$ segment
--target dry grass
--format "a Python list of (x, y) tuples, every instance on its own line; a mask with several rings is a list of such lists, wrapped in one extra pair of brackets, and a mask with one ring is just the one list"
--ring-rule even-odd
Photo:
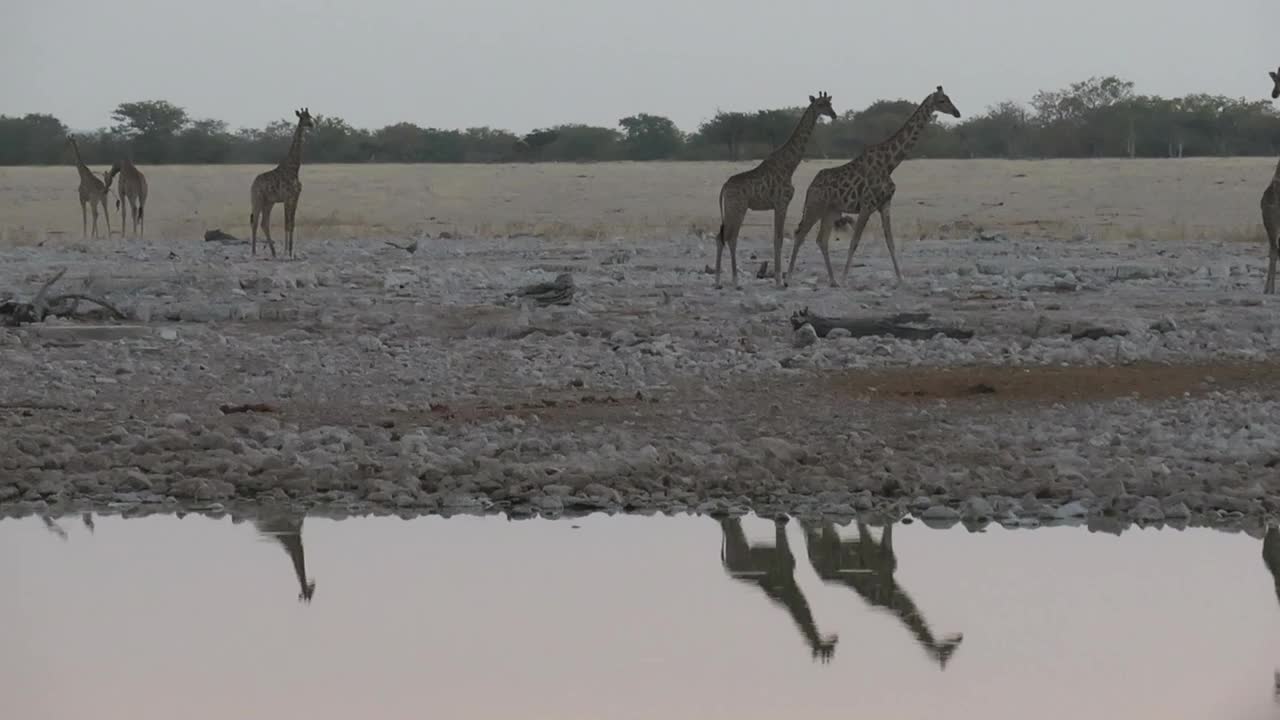
[[(305, 165), (301, 176), (305, 185), (299, 211), (299, 237), (411, 236), (446, 231), (463, 236), (545, 235), (551, 237), (639, 237), (714, 231), (718, 222), (717, 193), (725, 177), (753, 163), (653, 163), (502, 165)], [(1258, 198), (1275, 165), (1270, 158), (1239, 159), (1002, 161), (998, 160), (909, 160), (896, 173), (895, 224), (902, 241), (922, 236), (971, 236), (976, 228), (1010, 235), (1065, 239), (1082, 236), (1104, 239), (1194, 239), (1206, 237), (1261, 241)], [(151, 189), (147, 217), (150, 237), (197, 237), (214, 226), (237, 235), (248, 235), (248, 188), (252, 178), (266, 166), (162, 166), (145, 168)], [(9, 244), (38, 242), (50, 237), (76, 240), (81, 235), (75, 169), (66, 166), (46, 168), (0, 168), (0, 241)], [(815, 172), (836, 161), (807, 162), (796, 172), (797, 195), (788, 217), (788, 234), (798, 222), (804, 191)], [(748, 216), (749, 234), (768, 234), (771, 220), (765, 212)], [(282, 237), (283, 210), (275, 208), (272, 230)], [(112, 224), (118, 231), (120, 215), (113, 213)]]

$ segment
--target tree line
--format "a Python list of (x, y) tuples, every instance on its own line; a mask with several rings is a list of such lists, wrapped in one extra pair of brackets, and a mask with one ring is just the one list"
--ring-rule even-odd
[[(916, 158), (1057, 158), (1280, 155), (1280, 113), (1271, 102), (1197, 93), (1173, 99), (1135, 93), (1134, 83), (1114, 76), (1088, 78), (1058, 90), (1037, 92), (1027, 104), (1007, 100), (953, 124), (931, 123), (912, 154)], [(619, 119), (616, 128), (567, 123), (519, 135), (496, 128), (439, 129), (403, 122), (372, 130), (354, 128), (340, 117), (316, 115), (316, 127), (308, 136), (304, 153), (307, 163), (419, 163), (578, 162), (621, 160), (736, 160), (762, 157), (787, 139), (804, 107), (789, 107), (748, 112), (718, 111), (692, 132), (684, 132), (667, 117), (643, 113)], [(282, 119), (262, 128), (231, 129), (223, 120), (191, 117), (184, 109), (161, 99), (121, 103), (112, 113), (113, 126), (76, 135), (85, 163), (106, 164), (127, 154), (144, 164), (277, 163), (285, 153), (295, 123)], [(912, 100), (880, 100), (861, 110), (846, 110), (837, 121), (819, 124), (807, 149), (808, 158), (850, 158), (894, 132), (919, 103)], [(0, 165), (50, 165), (70, 162), (66, 125), (49, 114), (29, 114), (21, 117), (0, 115)]]

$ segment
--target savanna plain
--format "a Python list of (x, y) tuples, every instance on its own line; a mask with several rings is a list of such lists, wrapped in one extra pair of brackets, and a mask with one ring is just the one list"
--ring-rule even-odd
[[(604, 511), (917, 517), (932, 524), (1197, 524), (1255, 529), (1280, 506), (1280, 326), (1275, 298), (1261, 294), (1267, 254), (1257, 205), (1274, 159), (910, 161), (899, 167), (892, 220), (905, 283), (896, 286), (877, 217), (871, 220), (846, 281), (831, 289), (811, 233), (786, 290), (757, 275), (771, 254), (771, 213), (749, 213), (738, 252), (742, 287), (713, 288), (719, 184), (754, 162), (302, 167), (295, 260), (271, 259), (260, 236), (256, 259), (248, 247), (248, 185), (263, 166), (143, 167), (150, 186), (144, 238), (120, 237), (120, 213), (111, 213), (112, 237), (82, 239), (75, 167), (0, 168), (0, 293), (26, 301), (62, 269), (56, 289), (106, 299), (128, 318), (117, 321), (86, 302), (77, 316), (0, 330), (0, 514), (17, 515), (86, 509), (139, 513), (291, 503), (325, 515), (506, 512), (514, 517)], [(792, 317), (805, 309), (821, 319), (893, 320), (890, 334), (863, 335)], [(797, 170), (784, 259), (810, 178), (836, 161), (813, 161)], [(548, 304), (520, 289), (564, 275), (573, 283)], [(847, 235), (832, 244), (837, 277), (845, 262)], [(271, 229), (283, 249), (283, 210), (277, 206)], [(214, 228), (234, 237), (204, 240)]]

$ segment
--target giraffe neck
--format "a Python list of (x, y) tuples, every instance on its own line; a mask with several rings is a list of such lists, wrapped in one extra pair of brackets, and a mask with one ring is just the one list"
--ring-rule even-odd
[(287, 155), (280, 167), (287, 169), (296, 174), (300, 168), (302, 156), (302, 149), (304, 129), (300, 120), (294, 133), (291, 145)]
[(898, 131), (877, 146), (877, 150), (886, 155), (885, 164), (890, 173), (905, 159), (907, 154), (917, 142), (922, 132), (932, 118), (933, 112), (932, 93), (907, 119)]
[(87, 178), (97, 179), (89, 168), (84, 164), (78, 148), (78, 143), (72, 138), (70, 138), (70, 143), (72, 147), (75, 158), (78, 171), (82, 179)]
[(786, 142), (778, 148), (766, 158), (765, 163), (780, 170), (789, 176), (794, 172), (803, 157), (808, 141), (811, 136), (817, 120), (817, 112), (811, 105), (802, 115), (793, 132)]

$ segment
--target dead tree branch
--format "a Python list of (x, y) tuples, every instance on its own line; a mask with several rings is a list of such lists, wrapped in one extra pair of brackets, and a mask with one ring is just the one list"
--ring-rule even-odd
[(515, 296), (529, 298), (539, 305), (569, 305), (574, 297), (575, 289), (573, 278), (570, 273), (561, 273), (553, 281), (533, 284), (508, 295), (508, 297)]
[(846, 330), (854, 337), (889, 336), (911, 340), (928, 340), (939, 334), (956, 339), (970, 339), (974, 335), (973, 331), (940, 326), (918, 326), (930, 318), (930, 313), (902, 313), (891, 316), (875, 318), (853, 318), (825, 317), (814, 314), (807, 307), (791, 316), (792, 329), (798, 329), (806, 324), (812, 325), (818, 337), (825, 337), (833, 330), (838, 328)]
[(116, 319), (121, 320), (127, 319), (126, 314), (104, 299), (95, 297), (82, 293), (67, 293), (49, 297), (49, 291), (66, 273), (65, 267), (44, 284), (29, 303), (11, 299), (0, 302), (0, 321), (6, 326), (15, 327), (25, 324), (41, 322), (48, 317), (68, 317), (75, 313), (81, 301), (92, 303), (104, 309)]

